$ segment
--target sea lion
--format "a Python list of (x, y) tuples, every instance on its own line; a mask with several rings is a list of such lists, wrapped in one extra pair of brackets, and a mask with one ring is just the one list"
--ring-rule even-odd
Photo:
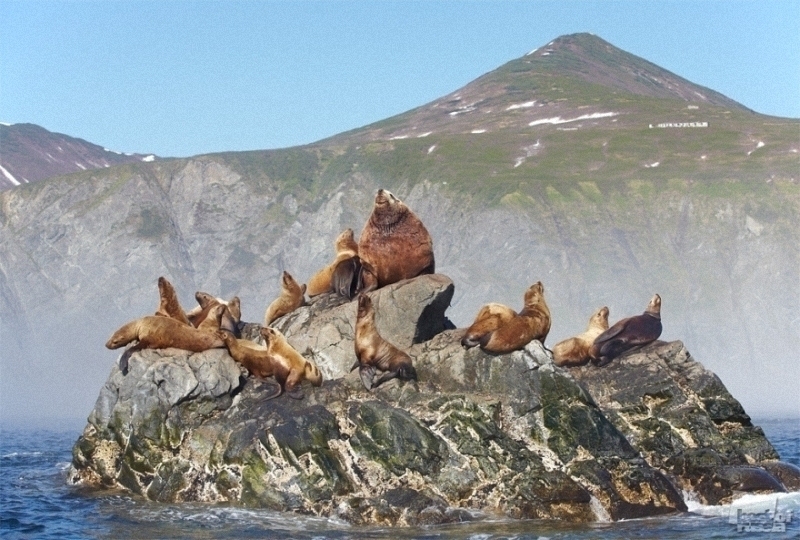
[(261, 336), (265, 341), (274, 375), (284, 391), (288, 393), (290, 397), (297, 399), (303, 399), (303, 392), (300, 386), (303, 380), (308, 380), (314, 387), (322, 384), (323, 378), (316, 364), (306, 359), (289, 344), (285, 337), (279, 330), (268, 327), (263, 327), (260, 332)]
[(282, 287), (279, 295), (267, 308), (264, 319), (264, 326), (268, 326), (275, 320), (280, 317), (293, 311), (303, 304), (306, 285), (299, 285), (289, 273), (284, 271), (282, 275)]
[(187, 318), (193, 326), (197, 327), (208, 317), (211, 310), (215, 305), (222, 305), (224, 308), (220, 322), (220, 328), (229, 331), (238, 337), (240, 333), (241, 311), (240, 300), (238, 296), (233, 297), (229, 302), (201, 291), (197, 291), (195, 297), (199, 305), (187, 313)]
[(537, 338), (543, 345), (551, 326), (550, 312), (544, 298), (544, 288), (541, 282), (536, 282), (527, 289), (524, 296), (524, 308), (518, 313), (514, 313), (512, 309), (500, 304), (487, 304), (480, 310), (476, 319), (468, 329), (462, 341), (462, 345), (469, 347), (479, 344), (484, 351), (495, 354), (506, 354), (523, 348), (532, 340)]
[(334, 269), (331, 280), (331, 284), (333, 291), (339, 295), (351, 300), (362, 286), (361, 260), (357, 255), (338, 262)]
[(156, 316), (160, 316), (169, 317), (179, 321), (187, 325), (191, 324), (185, 312), (180, 304), (175, 290), (171, 283), (162, 276), (158, 278), (158, 284), (160, 300), (159, 306), (155, 313)]
[[(337, 268), (342, 262), (351, 260), (358, 257), (358, 245), (354, 238), (354, 234), (352, 229), (348, 228), (337, 236), (334, 244), (336, 255), (333, 262), (312, 276), (307, 283), (306, 293), (311, 297), (315, 296), (335, 290), (333, 281), (334, 273)], [(350, 276), (350, 283), (352, 283), (354, 276)], [(344, 276), (340, 276), (340, 281), (343, 277)], [(349, 267), (346, 264), (344, 268)]]
[(556, 344), (552, 350), (555, 364), (559, 366), (576, 366), (583, 365), (589, 362), (591, 358), (590, 351), (594, 342), (595, 338), (609, 328), (608, 319), (609, 311), (608, 307), (602, 307), (595, 312), (589, 320), (587, 330), (583, 333), (577, 336), (566, 339)]
[[(375, 311), (370, 297), (363, 293), (358, 296), (357, 318), (356, 322), (354, 347), (357, 360), (351, 369), (359, 368), (359, 375), (366, 389), (370, 390), (395, 377), (405, 380), (416, 379), (417, 375), (410, 356), (386, 340), (378, 333), (375, 323)], [(374, 380), (376, 369), (385, 372), (378, 380)]]
[[(224, 342), (228, 350), (231, 357), (245, 367), (251, 375), (263, 379), (275, 376), (274, 361), (267, 347), (253, 341), (237, 338), (227, 331), (220, 331), (219, 336)], [(266, 400), (278, 397), (283, 392), (283, 388), (280, 383), (276, 381), (276, 386), (275, 393), (264, 398)]]
[(593, 363), (600, 368), (623, 353), (634, 348), (643, 346), (657, 339), (662, 331), (662, 326), (660, 314), (661, 302), (661, 297), (656, 293), (652, 298), (643, 314), (623, 319), (619, 321), (595, 338), (590, 353)]
[(362, 267), (360, 292), (367, 292), (406, 279), (435, 272), (435, 264), (432, 240), (428, 231), (416, 215), (400, 200), (387, 190), (379, 189), (376, 195), (372, 212), (360, 236), (358, 247), (358, 253)]
[(105, 345), (109, 349), (116, 349), (135, 341), (139, 342), (128, 348), (120, 358), (119, 364), (123, 374), (127, 372), (128, 360), (133, 352), (144, 349), (153, 349), (176, 348), (194, 352), (200, 352), (213, 348), (224, 347), (224, 343), (216, 333), (202, 329), (195, 328), (170, 317), (156, 316), (146, 316), (125, 324), (113, 333)]

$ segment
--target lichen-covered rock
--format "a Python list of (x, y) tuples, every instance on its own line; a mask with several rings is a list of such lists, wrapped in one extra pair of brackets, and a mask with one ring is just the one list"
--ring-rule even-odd
[[(409, 280), (371, 293), (377, 309), (379, 331), (413, 357), (419, 380), (406, 382), (394, 379), (369, 392), (352, 371), (355, 305), (327, 294), (276, 322), (292, 345), (317, 362), (326, 379), (320, 388), (306, 387), (302, 401), (285, 395), (269, 400), (272, 384), (246, 376), (224, 349), (194, 354), (173, 350), (135, 352), (125, 376), (115, 366), (75, 447), (70, 480), (92, 486), (119, 486), (156, 501), (235, 501), (248, 506), (337, 517), (359, 524), (416, 525), (461, 521), (487, 515), (578, 521), (642, 517), (684, 510), (680, 489), (694, 490), (713, 501), (742, 488), (783, 489), (772, 473), (748, 463), (778, 458), (767, 441), (717, 379), (675, 345), (661, 345), (613, 362), (609, 367), (566, 371), (553, 365), (549, 352), (537, 341), (512, 354), (495, 356), (460, 346), (461, 330), (448, 330), (444, 313), (454, 289), (448, 277), (433, 275)], [(259, 325), (249, 325), (244, 333), (256, 337)], [(789, 479), (794, 471), (779, 469)]]

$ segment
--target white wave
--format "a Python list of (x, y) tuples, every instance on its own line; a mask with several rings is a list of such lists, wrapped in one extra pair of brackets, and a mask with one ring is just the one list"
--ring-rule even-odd
[(777, 509), (781, 511), (791, 510), (796, 517), (800, 508), (800, 492), (791, 492), (789, 493), (746, 494), (729, 504), (721, 505), (705, 505), (701, 503), (691, 494), (684, 493), (684, 498), (689, 512), (710, 517), (726, 517), (736, 520), (737, 511), (741, 509), (744, 513), (754, 514)]

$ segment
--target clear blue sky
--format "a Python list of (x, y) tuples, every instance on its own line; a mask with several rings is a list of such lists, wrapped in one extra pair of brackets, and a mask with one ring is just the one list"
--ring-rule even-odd
[(800, 1), (675, 0), (557, 1), (450, 0), (440, 1), (182, 1), (1, 1), (0, 6), (0, 122), (30, 122), (120, 151), (185, 156), (216, 151), (276, 148), (308, 143), (397, 114), (445, 95), (487, 72), (565, 33), (591, 32), (621, 48), (734, 99), (761, 113), (800, 118)]

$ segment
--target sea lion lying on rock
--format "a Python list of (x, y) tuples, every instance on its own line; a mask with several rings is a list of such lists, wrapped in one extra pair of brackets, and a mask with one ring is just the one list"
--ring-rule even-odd
[(469, 348), (478, 345), (486, 352), (497, 354), (503, 354), (522, 349), (533, 339), (537, 339), (543, 344), (549, 332), (551, 324), (550, 312), (544, 298), (544, 289), (541, 282), (536, 282), (527, 289), (524, 296), (524, 307), (518, 314), (505, 305), (494, 303), (486, 304), (480, 310), (473, 323), (467, 330), (461, 341), (462, 345)]
[[(366, 389), (370, 390), (395, 377), (405, 380), (416, 379), (417, 375), (410, 356), (387, 341), (378, 333), (375, 323), (375, 311), (370, 297), (363, 293), (358, 296), (357, 318), (356, 322), (354, 346), (357, 359), (351, 370), (358, 368), (361, 379)], [(376, 369), (384, 372), (379, 379), (375, 382)]]
[(602, 333), (595, 339), (590, 351), (593, 363), (599, 367), (604, 366), (623, 353), (637, 347), (641, 347), (658, 339), (662, 331), (662, 326), (660, 314), (661, 304), (661, 297), (656, 293), (652, 298), (643, 314), (623, 319), (619, 321)]
[(266, 310), (263, 325), (268, 326), (275, 320), (280, 317), (293, 311), (303, 304), (306, 285), (299, 285), (295, 280), (288, 272), (284, 271), (282, 275), (281, 286), (282, 287), (278, 297), (270, 303)]
[(192, 326), (198, 327), (202, 322), (208, 318), (211, 311), (214, 306), (219, 305), (223, 306), (219, 327), (224, 330), (231, 332), (237, 337), (240, 335), (241, 309), (239, 296), (233, 297), (229, 302), (201, 291), (197, 291), (195, 297), (199, 305), (186, 314)]
[(223, 306), (219, 305), (212, 308), (212, 315), (198, 329), (170, 317), (158, 316), (147, 316), (127, 323), (114, 332), (105, 345), (109, 349), (116, 349), (135, 341), (139, 342), (128, 348), (119, 359), (119, 366), (122, 373), (127, 373), (128, 361), (133, 352), (144, 349), (153, 349), (176, 348), (194, 352), (200, 352), (213, 348), (225, 347), (224, 343), (216, 332), (219, 328), (219, 321), (222, 314)]
[(608, 320), (609, 311), (608, 307), (602, 307), (594, 313), (591, 317), (586, 331), (580, 335), (566, 339), (556, 344), (552, 350), (555, 364), (559, 366), (578, 366), (583, 365), (589, 362), (591, 358), (591, 349), (595, 339), (609, 327)]
[(358, 292), (367, 292), (405, 279), (409, 279), (423, 274), (431, 274), (435, 272), (435, 264), (432, 240), (428, 231), (418, 217), (400, 200), (387, 190), (379, 189), (376, 195), (372, 212), (361, 233), (358, 246), (358, 254), (361, 264), (361, 285)]
[(261, 337), (265, 340), (269, 365), (275, 378), (280, 384), (283, 390), (288, 393), (290, 397), (301, 400), (304, 396), (301, 386), (302, 380), (307, 380), (314, 386), (321, 386), (323, 378), (316, 364), (306, 359), (289, 344), (285, 337), (278, 329), (263, 327), (260, 332)]

